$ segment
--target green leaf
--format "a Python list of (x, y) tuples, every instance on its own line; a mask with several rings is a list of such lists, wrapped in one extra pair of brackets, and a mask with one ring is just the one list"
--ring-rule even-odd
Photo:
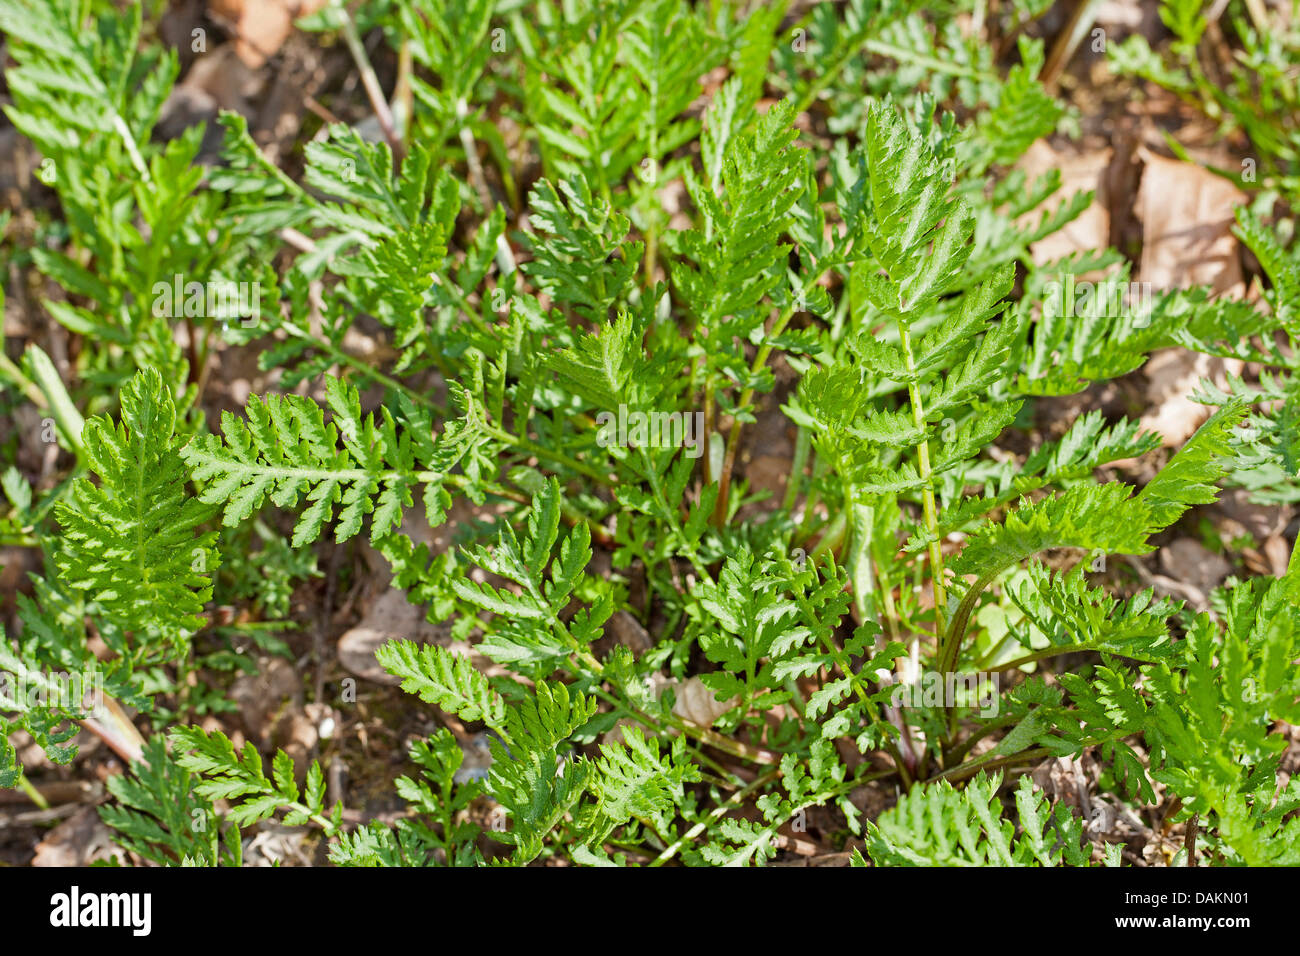
[(89, 467), (100, 479), (98, 487), (86, 478), (79, 479), (55, 509), (67, 544), (58, 557), (61, 576), (68, 586), (85, 593), (114, 628), (135, 633), (138, 645), (157, 641), (179, 652), (186, 647), (190, 635), (204, 623), (200, 613), (212, 593), (211, 576), (220, 560), (212, 546), (216, 533), (197, 530), (212, 512), (185, 492), (186, 472), (175, 433), (176, 409), (170, 392), (157, 371), (147, 369), (137, 374), (121, 392), (121, 421), (116, 425), (107, 418), (90, 419), (81, 435)]
[(500, 732), (505, 730), (506, 710), (504, 701), (491, 687), (486, 677), (476, 670), (468, 658), (457, 655), (437, 645), (418, 645), (410, 641), (390, 641), (376, 650), (376, 659), (390, 673), (402, 679), (402, 689), (468, 720), (482, 720)]

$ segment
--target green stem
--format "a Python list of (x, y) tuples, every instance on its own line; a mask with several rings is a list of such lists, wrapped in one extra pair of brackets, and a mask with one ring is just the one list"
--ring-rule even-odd
[(713, 747), (735, 757), (759, 764), (774, 765), (779, 764), (779, 756), (773, 752), (753, 747), (722, 735), (712, 730), (686, 721), (670, 714), (664, 719), (667, 723), (703, 744)]
[[(985, 755), (927, 778), (924, 783), (928, 784), (940, 780), (946, 780), (952, 783), (961, 781), (973, 776), (982, 770), (991, 770), (1018, 764), (1031, 763), (1053, 754), (1052, 750), (1046, 747), (1040, 747), (1003, 757), (993, 757)], [(1087, 739), (1078, 743), (1079, 750), (1108, 743), (1129, 735), (1132, 731), (1122, 730), (1105, 736)]]
[(819, 557), (826, 552), (838, 548), (845, 536), (848, 526), (848, 511), (843, 509), (838, 512), (825, 530), (818, 542), (809, 555), (813, 557)]
[(793, 511), (802, 483), (803, 473), (809, 457), (811, 445), (810, 433), (800, 425), (797, 430), (794, 456), (790, 470), (788, 483), (783, 503), (783, 509), (788, 513)]
[(50, 809), (49, 803), (41, 793), (34, 786), (24, 774), (20, 773), (18, 779), (18, 785), (33, 803), (42, 810), (46, 810)]
[[(646, 449), (641, 447), (640, 452), (653, 499), (660, 509), (665, 519), (680, 542), (683, 550), (696, 573), (702, 581), (712, 584), (713, 580), (694, 544), (687, 536), (675, 508), (668, 503), (657, 471), (654, 466)], [(695, 599), (698, 605), (698, 595)]]
[(1007, 714), (991, 720), (969, 736), (958, 745), (945, 753), (943, 763), (947, 764), (960, 760), (981, 740), (1000, 729), (1016, 722), (1017, 718), (1013, 715)]
[(951, 622), (939, 651), (937, 660), (940, 673), (946, 673), (955, 669), (959, 655), (961, 643), (966, 631), (973, 608), (983, 591), (997, 576), (1000, 571), (988, 572), (968, 589)]
[(990, 759), (980, 758), (960, 765), (927, 778), (923, 783), (928, 784), (942, 780), (952, 783), (963, 781), (974, 776), (982, 770), (990, 770), (1022, 763), (1031, 763), (1049, 755), (1053, 752), (1044, 746), (1009, 756)]
[(405, 395), (414, 403), (427, 408), (442, 417), (446, 417), (446, 410), (427, 397), (416, 392), (397, 380), (375, 369), (362, 359), (352, 355), (330, 342), (313, 335), (290, 321), (283, 321), (280, 326), (289, 334), (307, 341), (317, 348), (325, 352), (338, 363), (346, 365), (366, 377), (394, 391)]
[(547, 459), (565, 466), (604, 485), (612, 485), (610, 476), (563, 453), (537, 444), (526, 438), (513, 436), (497, 426), (485, 424), (484, 429), (487, 434), (512, 447), (542, 459)]
[[(744, 390), (736, 407), (736, 415), (728, 438), (722, 471), (717, 478), (719, 482), (719, 494), (714, 515), (714, 524), (721, 529), (726, 522), (731, 474), (737, 453), (742, 426), (739, 415), (752, 401), (756, 389), (751, 386)], [(828, 260), (819, 265), (815, 273), (805, 281), (799, 295), (795, 297), (777, 319), (760, 347), (751, 366), (751, 376), (757, 375), (764, 368), (773, 348), (772, 340), (781, 334), (792, 318), (799, 303), (804, 302), (809, 292), (834, 263)]]
[(751, 794), (763, 788), (780, 777), (782, 772), (778, 769), (773, 769), (758, 777), (749, 784), (734, 793), (725, 801), (717, 806), (703, 819), (699, 821), (679, 839), (664, 849), (656, 859), (648, 865), (652, 867), (661, 866), (673, 858), (685, 844), (695, 839), (710, 825), (739, 805)]
[(930, 536), (929, 551), (936, 620), (935, 634), (944, 633), (944, 619), (947, 601), (941, 538), (938, 531), (937, 510), (932, 476), (924, 408), (917, 379), (915, 358), (911, 346), (909, 325), (900, 318), (898, 325), (900, 336), (900, 346), (909, 375), (908, 392), (914, 425), (923, 437), (917, 447), (919, 476), (923, 484), (923, 505), (925, 526)]
[(80, 455), (82, 448), (82, 432), (85, 422), (72, 400), (52, 361), (46, 353), (36, 345), (28, 345), (27, 359), (36, 383), (47, 399), (49, 409), (57, 426), (74, 450)]
[[(829, 632), (824, 632), (822, 636), (822, 643), (850, 683), (870, 717), (873, 723), (884, 725), (876, 705), (864, 688), (859, 677), (852, 670), (847, 654), (837, 645)], [(913, 782), (904, 760), (895, 745), (887, 738), (882, 748), (889, 756), (893, 762), (896, 770), (906, 789), (910, 789)]]
[(312, 813), (309, 808), (298, 802), (284, 804), (288, 808), (297, 811), (308, 816), (311, 821), (322, 827), (328, 837), (336, 834), (336, 828), (334, 823), (326, 817), (318, 813)]
[(34, 404), (40, 409), (44, 410), (48, 405), (44, 393), (22, 372), (23, 371), (0, 350), (0, 378), (4, 378), (17, 388)]
[[(1009, 671), (1034, 662), (1069, 653), (1101, 650), (1101, 645), (1095, 642), (1086, 643), (1064, 646), (1054, 646), (1037, 651), (988, 669), (992, 673)], [(1136, 661), (1145, 664), (1155, 664), (1159, 662), (1152, 658), (1136, 656), (1107, 648), (1106, 653), (1119, 657)]]
[(111, 118), (112, 125), (121, 138), (131, 161), (145, 184), (151, 184), (152, 180), (147, 166), (140, 153), (134, 137), (122, 117), (114, 111)]

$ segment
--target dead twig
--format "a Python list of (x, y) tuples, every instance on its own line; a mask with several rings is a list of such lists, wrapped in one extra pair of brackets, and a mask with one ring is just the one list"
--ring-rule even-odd
[(1053, 47), (1040, 76), (1040, 82), (1049, 93), (1054, 90), (1062, 72), (1093, 24), (1102, 5), (1102, 0), (1078, 0), (1075, 11), (1066, 27), (1058, 37)]

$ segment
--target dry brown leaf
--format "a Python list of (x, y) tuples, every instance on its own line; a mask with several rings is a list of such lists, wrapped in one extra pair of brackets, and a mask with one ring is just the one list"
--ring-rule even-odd
[(255, 741), (266, 743), (286, 700), (299, 700), (303, 696), (298, 675), (291, 663), (281, 658), (262, 657), (256, 673), (242, 675), (233, 682), (228, 695), (230, 700), (238, 706), (244, 731)]
[(672, 712), (676, 715), (703, 727), (711, 727), (714, 721), (738, 702), (739, 698), (735, 697), (725, 701), (720, 701), (715, 698), (713, 691), (705, 686), (699, 677), (693, 677), (675, 685), (675, 701)]
[(1026, 215), (1019, 223), (1022, 227), (1036, 225), (1045, 211), (1052, 211), (1076, 193), (1091, 190), (1095, 192), (1092, 202), (1079, 217), (1062, 229), (1031, 246), (1031, 256), (1036, 264), (1045, 264), (1076, 252), (1092, 252), (1109, 244), (1110, 219), (1106, 193), (1106, 174), (1113, 153), (1109, 149), (1088, 153), (1059, 152), (1044, 140), (1039, 140), (1032, 145), (1017, 165), (1026, 172), (1031, 181), (1053, 169), (1061, 169), (1063, 186), (1038, 209)]
[(272, 55), (276, 53), (291, 33), (293, 20), (313, 13), (325, 6), (327, 0), (210, 0), (210, 11), (219, 19), (232, 24), (236, 34), (235, 49), (242, 61), (251, 68), (258, 68)]
[[(1235, 210), (1246, 198), (1233, 184), (1197, 165), (1161, 157), (1144, 148), (1138, 152), (1145, 165), (1138, 195), (1138, 216), (1142, 223), (1143, 243), (1139, 281), (1150, 282), (1155, 291), (1206, 285), (1218, 294), (1239, 297), (1245, 291), (1236, 238), (1231, 234)], [(1209, 415), (1210, 410), (1189, 397), (1203, 377), (1223, 383), (1227, 374), (1241, 374), (1242, 363), (1172, 349), (1156, 353), (1146, 365), (1150, 410), (1141, 420), (1142, 427), (1159, 433), (1167, 447), (1180, 447)]]
[(311, 834), (307, 827), (288, 827), (272, 821), (261, 823), (255, 836), (245, 841), (243, 852), (245, 866), (254, 867), (295, 866), (312, 866), (312, 860), (306, 846), (306, 842)]
[(78, 867), (87, 866), (97, 860), (109, 860), (114, 854), (111, 831), (103, 823), (94, 807), (87, 806), (79, 810), (72, 816), (52, 829), (37, 846), (31, 865), (41, 867)]
[(1220, 584), (1231, 572), (1231, 566), (1222, 556), (1210, 551), (1192, 538), (1179, 538), (1162, 547), (1159, 554), (1161, 568), (1169, 577), (1195, 587), (1207, 593)]
[(654, 639), (636, 618), (626, 611), (619, 611), (606, 623), (604, 635), (599, 643), (605, 651), (616, 645), (626, 646), (637, 657), (654, 647)]
[(1138, 214), (1143, 226), (1143, 246), (1139, 278), (1160, 290), (1208, 285), (1217, 293), (1240, 295), (1244, 285), (1236, 238), (1231, 234), (1236, 208), (1245, 203), (1246, 197), (1235, 185), (1199, 166), (1159, 156), (1144, 148), (1138, 151), (1145, 165), (1138, 197)]
[(390, 587), (376, 598), (363, 614), (362, 619), (339, 638), (337, 650), (340, 663), (353, 674), (375, 682), (394, 685), (401, 682), (381, 667), (375, 659), (375, 651), (390, 640), (405, 639), (423, 643), (447, 638), (450, 628), (428, 624), (423, 608), (412, 604), (403, 590)]
[(1224, 386), (1228, 375), (1240, 375), (1245, 365), (1240, 360), (1216, 358), (1178, 348), (1155, 351), (1146, 364), (1148, 412), (1141, 419), (1141, 428), (1159, 433), (1165, 447), (1180, 447), (1210, 415), (1211, 409), (1191, 399), (1202, 379), (1210, 379)]
[(1266, 505), (1251, 501), (1249, 492), (1241, 488), (1224, 490), (1212, 510), (1221, 516), (1216, 520), (1221, 536), (1230, 541), (1248, 535), (1259, 541), (1282, 534), (1292, 519), (1295, 510), (1289, 505)]
[(1292, 545), (1280, 533), (1269, 537), (1262, 546), (1262, 550), (1268, 561), (1270, 573), (1275, 577), (1281, 578), (1286, 575), (1292, 551)]

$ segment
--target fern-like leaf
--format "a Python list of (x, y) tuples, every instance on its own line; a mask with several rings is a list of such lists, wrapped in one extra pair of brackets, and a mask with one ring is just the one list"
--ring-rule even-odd
[(219, 562), (213, 546), (215, 533), (197, 531), (212, 511), (185, 493), (186, 470), (178, 451), (175, 405), (169, 389), (156, 371), (147, 369), (137, 374), (122, 391), (120, 424), (101, 417), (87, 422), (82, 437), (88, 464), (101, 480), (98, 486), (84, 478), (77, 481), (67, 499), (55, 507), (67, 544), (57, 557), (63, 582), (95, 602), (107, 622), (120, 632), (134, 632), (140, 645), (148, 641), (166, 642), (179, 651), (186, 646), (189, 636), (204, 623), (200, 613), (211, 594), (211, 575)]

